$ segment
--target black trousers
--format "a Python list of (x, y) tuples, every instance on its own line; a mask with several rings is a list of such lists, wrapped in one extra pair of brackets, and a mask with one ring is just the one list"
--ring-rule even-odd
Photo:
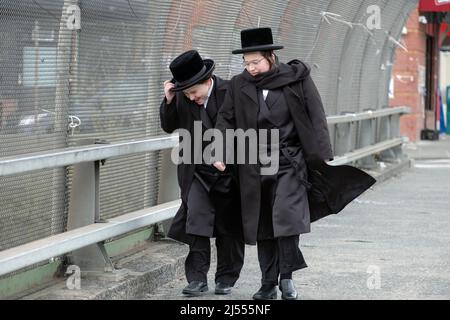
[[(215, 242), (217, 250), (217, 268), (215, 276), (215, 282), (221, 282), (233, 286), (239, 277), (243, 265), (244, 257), (244, 244), (242, 240), (237, 240), (231, 236), (217, 236)], [(210, 237), (193, 236), (194, 238), (192, 243), (190, 246), (190, 250), (185, 262), (185, 271), (187, 282), (196, 281), (200, 281), (207, 282), (207, 274), (210, 268), (211, 252)]]
[(299, 248), (299, 235), (291, 236), (265, 240), (258, 240), (257, 243), (258, 258), (260, 267), (262, 274), (262, 284), (278, 285), (279, 281), (279, 276), (288, 275), (287, 278), (290, 278), (291, 272), (308, 267)]
[[(233, 286), (239, 277), (244, 261), (244, 252), (245, 244), (243, 239), (240, 215), (236, 221), (236, 214), (234, 206), (235, 202), (239, 204), (239, 200), (234, 193), (230, 192), (223, 193), (215, 190), (220, 188), (215, 188), (208, 194), (215, 211), (214, 228), (215, 243), (217, 251), (217, 268), (215, 276), (215, 282), (221, 282)], [(200, 281), (207, 282), (207, 274), (210, 268), (211, 256), (211, 245), (209, 237), (194, 235), (190, 235), (192, 240), (189, 244), (189, 253), (185, 262), (185, 271), (187, 282)], [(198, 181), (193, 182), (198, 183)]]
[[(298, 198), (290, 196), (289, 198), (284, 197), (292, 193), (288, 191), (286, 180), (279, 178), (280, 172), (276, 175), (270, 176), (261, 176), (261, 209), (258, 223), (257, 246), (259, 264), (262, 274), (262, 284), (278, 285), (279, 279), (286, 278), (291, 278), (293, 271), (308, 267), (299, 248), (299, 235), (294, 235), (282, 237), (274, 237), (273, 214), (275, 200), (278, 196), (278, 202), (285, 207), (283, 210), (287, 211), (294, 207), (299, 211), (304, 210)], [(290, 166), (286, 166), (280, 158), (280, 170), (293, 170)]]

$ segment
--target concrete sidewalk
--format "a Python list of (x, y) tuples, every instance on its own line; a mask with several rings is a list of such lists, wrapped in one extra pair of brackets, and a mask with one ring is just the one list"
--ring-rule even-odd
[[(311, 233), (300, 237), (300, 246), (309, 267), (294, 273), (294, 281), (302, 299), (450, 299), (450, 201), (447, 195), (450, 185), (450, 138), (443, 135), (439, 141), (422, 141), (404, 146), (404, 152), (414, 158), (411, 170), (390, 171), (380, 180), (389, 179), (377, 184), (349, 205), (338, 215), (325, 218), (313, 224)], [(171, 241), (149, 242), (145, 250), (116, 261), (116, 267), (126, 271), (124, 277), (106, 277), (102, 279), (82, 279), (81, 290), (68, 290), (64, 278), (56, 285), (23, 297), (25, 299), (130, 299), (163, 300), (183, 299), (188, 301), (193, 299), (206, 300), (249, 300), (260, 286), (260, 273), (255, 246), (247, 246), (244, 268), (232, 294), (227, 296), (214, 295), (214, 284), (215, 258), (209, 274), (210, 292), (199, 298), (186, 298), (180, 292), (186, 284), (183, 262), (187, 252), (187, 246)]]
[[(375, 186), (357, 199), (336, 216), (328, 217), (313, 224), (311, 233), (300, 237), (300, 246), (309, 267), (294, 273), (294, 280), (300, 295), (300, 299), (450, 299), (450, 200), (448, 194), (450, 187), (450, 139), (444, 135), (440, 141), (423, 141), (405, 146), (404, 151), (415, 159), (412, 169)], [(210, 288), (209, 293), (197, 299), (250, 299), (260, 286), (260, 274), (255, 247), (247, 245), (245, 263), (240, 279), (231, 295), (227, 296), (214, 295), (213, 265), (210, 272), (209, 284)], [(187, 284), (183, 276), (178, 279), (146, 295), (144, 299), (194, 299), (182, 297), (181, 290)]]
[(407, 143), (403, 148), (404, 152), (412, 159), (419, 160), (444, 159), (450, 159), (450, 135), (441, 134), (438, 141), (418, 141), (414, 143)]

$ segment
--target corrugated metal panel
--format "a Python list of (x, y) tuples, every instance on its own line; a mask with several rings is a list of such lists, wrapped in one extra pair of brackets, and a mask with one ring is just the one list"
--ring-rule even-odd
[[(67, 74), (62, 78), (58, 76), (58, 68), (62, 70), (57, 61), (57, 50), (62, 2), (48, 1), (37, 3), (33, 1), (1, 1), (0, 6), (0, 64), (0, 101), (1, 105), (0, 120), (0, 157), (52, 149), (66, 146), (66, 130), (68, 106), (56, 106), (56, 82), (68, 78)], [(8, 177), (0, 177), (0, 250), (1, 250), (64, 231), (66, 220), (66, 179), (64, 168)], [(67, 95), (64, 101), (68, 101)]]
[[(387, 92), (389, 91), (389, 85), (391, 77), (396, 48), (391, 41), (384, 51), (382, 61), (388, 61), (391, 63), (385, 63), (386, 71), (382, 75), (379, 80), (378, 95), (378, 106), (389, 106), (388, 100), (389, 100)], [(412, 10), (417, 7), (417, 1), (406, 1), (400, 9), (397, 16), (395, 25), (393, 25), (390, 31), (393, 39), (400, 40), (401, 34), (403, 27), (406, 23)]]
[[(311, 64), (311, 57), (316, 46), (320, 32), (321, 12), (326, 11), (329, 1), (315, 1), (297, 0), (295, 1), (290, 1), (286, 9), (282, 20), (280, 26), (278, 37), (279, 42), (285, 45), (285, 49), (279, 51), (279, 55), (282, 61), (289, 61), (293, 59), (300, 59)], [(314, 67), (313, 74), (318, 70)]]
[[(342, 52), (338, 82), (337, 99), (337, 108), (340, 112), (356, 112), (365, 108), (359, 104), (359, 96), (361, 81), (361, 70), (364, 59), (366, 56), (366, 46), (368, 41), (374, 41), (368, 32), (377, 32), (374, 30), (368, 30), (364, 28), (368, 16), (366, 11), (368, 6), (373, 5), (373, 1), (368, 0), (361, 3), (352, 20), (363, 24), (363, 26), (358, 25), (348, 30)], [(381, 54), (376, 50), (371, 53), (375, 55)]]
[[(326, 107), (328, 114), (335, 114), (339, 113), (336, 102), (337, 92), (337, 87), (339, 79), (339, 68), (345, 39), (348, 31), (349, 33), (349, 26), (345, 24), (330, 19), (329, 25), (325, 20), (321, 22), (319, 31), (320, 31), (317, 45), (311, 56), (311, 63), (317, 65), (318, 69), (314, 78), (320, 91), (324, 104)], [(340, 15), (340, 19), (347, 21), (352, 21), (356, 11), (359, 7), (359, 3), (349, 0), (344, 1), (330, 1), (327, 7), (324, 11)]]
[[(382, 7), (382, 30), (375, 30), (374, 34), (376, 42), (368, 41), (366, 43), (365, 55), (363, 63), (361, 65), (361, 87), (358, 100), (360, 105), (366, 109), (368, 108), (375, 109), (383, 107), (378, 104), (379, 98), (379, 93), (374, 84), (381, 85), (380, 81), (386, 77), (391, 77), (386, 67), (393, 62), (386, 60), (385, 54), (386, 50), (394, 50), (395, 48), (394, 43), (389, 40), (389, 36), (392, 32), (393, 29), (397, 30), (398, 20), (403, 13), (404, 3), (399, 2), (385, 1)], [(375, 50), (380, 50), (380, 54), (376, 55), (369, 53), (377, 51)]]
[[(169, 15), (170, 9), (167, 2), (127, 1), (120, 0), (108, 1), (81, 1), (81, 29), (76, 40), (77, 56), (71, 67), (75, 70), (71, 84), (71, 93), (70, 114), (79, 117), (82, 123), (73, 136), (69, 136), (69, 145), (82, 144), (84, 139), (99, 139), (111, 142), (160, 134), (158, 106), (161, 96), (161, 84), (158, 77), (160, 72), (161, 60), (160, 48), (163, 47), (165, 30), (163, 22)], [(158, 153), (151, 153), (108, 160), (101, 169), (100, 184), (100, 216), (105, 219), (156, 204), (159, 160)]]

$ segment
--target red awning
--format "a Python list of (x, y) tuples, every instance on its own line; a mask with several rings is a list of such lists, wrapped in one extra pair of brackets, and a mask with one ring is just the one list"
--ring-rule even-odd
[(419, 11), (426, 12), (450, 12), (450, 0), (420, 0), (419, 7)]
[(443, 23), (440, 25), (439, 36), (439, 47), (447, 47), (449, 46), (450, 38), (450, 25), (446, 24), (447, 23)]
[(450, 36), (450, 25), (449, 25), (446, 23), (441, 23), (440, 28), (440, 33), (442, 34), (446, 33), (447, 30), (447, 36)]

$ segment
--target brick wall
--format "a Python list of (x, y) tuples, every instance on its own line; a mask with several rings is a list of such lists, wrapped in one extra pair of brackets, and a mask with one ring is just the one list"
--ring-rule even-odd
[[(390, 99), (389, 104), (391, 106), (405, 105), (411, 107), (411, 114), (402, 117), (400, 125), (401, 134), (408, 137), (412, 141), (420, 140), (420, 132), (424, 127), (425, 101), (420, 87), (425, 85), (426, 47), (426, 40), (425, 25), (419, 22), (419, 13), (417, 8), (410, 16), (406, 24), (407, 34), (402, 34), (400, 41), (407, 47), (408, 53), (400, 47), (397, 47), (395, 54), (392, 72), (392, 76), (394, 83), (394, 97)], [(427, 112), (427, 122), (430, 128), (434, 128), (434, 112)]]

